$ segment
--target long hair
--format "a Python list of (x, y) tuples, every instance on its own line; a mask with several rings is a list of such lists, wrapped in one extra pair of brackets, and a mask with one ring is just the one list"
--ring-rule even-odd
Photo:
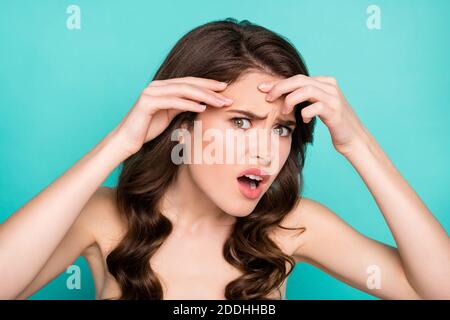
[[(121, 290), (121, 299), (163, 299), (163, 292), (161, 284), (150, 264), (150, 259), (172, 231), (172, 224), (161, 212), (158, 204), (168, 187), (176, 177), (178, 166), (171, 161), (171, 151), (177, 142), (171, 140), (171, 132), (184, 123), (192, 124), (198, 114), (193, 112), (182, 112), (176, 116), (165, 130), (154, 139), (144, 144), (139, 151), (124, 161), (117, 188), (116, 198), (119, 209), (127, 222), (128, 229), (120, 243), (106, 258), (108, 270), (116, 278)], [(300, 111), (310, 103), (304, 102), (295, 107), (295, 115), (297, 126), (293, 133), (290, 154), (274, 182), (248, 216), (238, 217), (223, 247), (223, 255), (226, 261), (242, 271), (242, 275), (227, 284), (224, 294), (226, 299), (265, 299), (276, 288), (280, 293), (280, 287), (295, 265), (293, 257), (286, 254), (269, 238), (269, 232), (277, 227), (289, 229), (280, 225), (281, 220), (296, 206), (303, 186), (302, 172), (307, 144), (312, 143), (315, 119), (306, 124), (302, 120)], [(287, 78), (299, 74), (309, 75), (307, 69), (299, 53), (287, 39), (263, 27), (244, 20), (240, 22), (233, 18), (213, 21), (192, 29), (176, 43), (152, 79), (159, 80), (190, 76), (208, 78), (231, 83), (235, 81), (245, 72), (256, 70)]]

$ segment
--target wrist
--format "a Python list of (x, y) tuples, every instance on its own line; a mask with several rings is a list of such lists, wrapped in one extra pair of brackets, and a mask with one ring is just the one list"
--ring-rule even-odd
[(101, 157), (103, 161), (110, 165), (111, 167), (115, 167), (125, 160), (131, 155), (123, 147), (123, 143), (121, 143), (121, 140), (115, 129), (110, 132), (93, 148), (91, 152)]
[(336, 148), (338, 152), (348, 159), (353, 157), (356, 155), (364, 153), (371, 150), (371, 144), (373, 143), (373, 139), (369, 132), (368, 132), (366, 128), (362, 128), (361, 133), (356, 136), (351, 142), (343, 146), (340, 146)]

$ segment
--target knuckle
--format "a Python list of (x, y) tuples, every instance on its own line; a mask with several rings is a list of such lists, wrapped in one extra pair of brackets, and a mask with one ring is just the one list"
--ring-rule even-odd
[(149, 97), (145, 95), (141, 95), (138, 100), (136, 105), (137, 109), (143, 109), (147, 107), (149, 103)]
[(327, 78), (329, 82), (335, 85), (337, 85), (337, 81), (335, 77), (329, 76), (325, 77)]
[(178, 83), (176, 84), (175, 84), (179, 89), (185, 92), (190, 90), (191, 88), (191, 86), (189, 84), (185, 83)]
[(285, 101), (285, 105), (287, 106), (291, 106), (295, 104), (294, 101), (295, 97), (291, 95), (287, 95), (289, 96), (286, 96)]
[(313, 87), (311, 85), (307, 85), (303, 87), (303, 90), (304, 94), (308, 95), (312, 94), (313, 90)]
[(335, 95), (339, 93), (339, 91), (336, 86), (331, 86), (330, 88), (330, 92)]
[(321, 102), (317, 102), (316, 105), (316, 109), (319, 111), (321, 111), (325, 109), (325, 107), (323, 103)]
[(168, 104), (173, 105), (178, 105), (179, 101), (179, 99), (175, 97), (169, 96), (170, 97), (166, 97), (165, 99)]
[(274, 85), (272, 89), (267, 93), (271, 95), (269, 96), (276, 97), (274, 96), (279, 96), (279, 91), (280, 93), (279, 86), (275, 85)]
[(152, 81), (151, 81), (148, 87), (150, 87), (157, 86), (157, 85), (161, 84), (162, 81), (160, 80), (154, 80)]
[(154, 93), (155, 88), (153, 87), (146, 87), (142, 92), (143, 95), (152, 95), (150, 94)]
[(304, 117), (308, 114), (308, 108), (304, 108), (301, 110), (301, 114), (303, 118)]
[(338, 108), (340, 106), (340, 102), (339, 98), (338, 98), (334, 96), (333, 95), (330, 99), (330, 106), (335, 107), (333, 108)]
[(143, 94), (140, 96), (139, 95), (138, 101), (139, 103), (143, 103), (147, 101), (148, 97), (147, 95)]

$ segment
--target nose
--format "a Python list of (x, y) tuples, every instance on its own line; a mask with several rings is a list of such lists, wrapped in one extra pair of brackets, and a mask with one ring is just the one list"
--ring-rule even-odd
[(278, 151), (278, 142), (276, 139), (277, 137), (272, 134), (270, 129), (262, 128), (264, 129), (255, 129), (249, 137), (250, 141), (249, 146), (249, 155), (260, 165), (268, 167), (273, 164), (274, 157)]
[(269, 167), (272, 165), (274, 159), (274, 155), (270, 153), (264, 152), (265, 150), (258, 149), (260, 150), (253, 149), (249, 154), (251, 158), (253, 158), (252, 162), (262, 166)]
[(259, 163), (264, 166), (270, 166), (272, 162), (271, 156), (269, 155), (263, 156), (257, 155), (258, 163)]

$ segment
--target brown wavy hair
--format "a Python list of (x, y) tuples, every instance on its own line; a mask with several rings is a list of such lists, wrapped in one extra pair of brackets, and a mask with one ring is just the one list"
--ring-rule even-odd
[[(151, 266), (150, 259), (172, 231), (172, 224), (161, 212), (158, 204), (168, 187), (176, 178), (178, 166), (171, 161), (171, 151), (177, 142), (171, 140), (171, 133), (183, 124), (192, 125), (198, 113), (184, 112), (177, 115), (166, 129), (154, 139), (144, 144), (141, 150), (124, 161), (117, 186), (116, 199), (120, 211), (124, 216), (128, 226), (127, 232), (119, 244), (106, 258), (108, 270), (116, 279), (121, 289), (121, 299), (163, 299), (162, 286)], [(238, 217), (223, 247), (223, 256), (227, 262), (242, 271), (242, 275), (226, 285), (224, 294), (226, 299), (265, 299), (276, 288), (280, 294), (280, 287), (295, 265), (293, 257), (285, 254), (269, 237), (269, 231), (276, 227), (292, 230), (299, 229), (280, 226), (280, 222), (298, 203), (303, 185), (302, 172), (307, 144), (312, 143), (315, 118), (307, 124), (303, 122), (299, 111), (310, 103), (304, 102), (296, 107), (295, 115), (297, 126), (294, 132), (289, 156), (273, 184), (262, 197), (251, 214), (244, 217)], [(156, 73), (153, 80), (159, 80), (190, 76), (207, 78), (232, 83), (247, 71), (256, 70), (287, 78), (299, 74), (309, 75), (307, 69), (299, 53), (287, 39), (270, 30), (245, 20), (239, 22), (233, 18), (213, 21), (192, 29), (177, 42)]]

